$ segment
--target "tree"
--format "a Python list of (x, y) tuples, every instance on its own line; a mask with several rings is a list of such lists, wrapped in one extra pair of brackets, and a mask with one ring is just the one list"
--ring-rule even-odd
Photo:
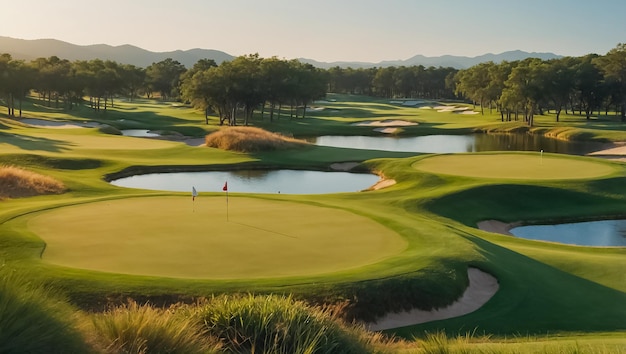
[(184, 66), (179, 62), (170, 58), (156, 63), (152, 63), (146, 70), (146, 76), (147, 88), (151, 91), (159, 92), (162, 100), (166, 100), (172, 97), (178, 97), (180, 93), (179, 90), (179, 85), (181, 76), (186, 70)]
[(594, 62), (604, 74), (607, 81), (614, 84), (617, 90), (621, 91), (620, 100), (621, 121), (626, 122), (626, 43), (621, 43), (609, 51), (605, 56), (595, 59)]
[(604, 98), (604, 94), (602, 86), (603, 76), (599, 68), (595, 65), (593, 63), (598, 56), (594, 54), (589, 54), (589, 55), (576, 59), (577, 61), (573, 69), (575, 74), (574, 84), (575, 96), (577, 98), (579, 111), (584, 111), (588, 121), (594, 108), (599, 108)]
[(573, 58), (569, 57), (558, 59), (554, 59), (543, 63), (543, 71), (545, 86), (545, 94), (556, 112), (556, 121), (558, 122), (562, 110), (566, 105), (573, 91), (574, 85), (574, 63)]

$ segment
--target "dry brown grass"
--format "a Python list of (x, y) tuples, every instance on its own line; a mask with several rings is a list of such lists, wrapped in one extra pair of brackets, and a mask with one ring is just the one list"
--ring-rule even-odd
[(48, 194), (59, 194), (64, 192), (67, 188), (61, 182), (53, 178), (35, 173), (12, 166), (0, 166), (0, 199), (11, 198), (18, 198), (25, 197)]
[(210, 134), (205, 137), (205, 146), (226, 150), (242, 152), (251, 152), (270, 151), (290, 149), (304, 146), (308, 144), (304, 141), (287, 137), (258, 128), (252, 127), (229, 127)]

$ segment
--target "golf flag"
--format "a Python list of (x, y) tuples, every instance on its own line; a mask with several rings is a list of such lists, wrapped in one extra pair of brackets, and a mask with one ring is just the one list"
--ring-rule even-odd
[(199, 196), (198, 195), (197, 191), (196, 191), (195, 187), (192, 187), (192, 201), (195, 201), (195, 197)]
[(225, 181), (225, 183), (222, 190), (224, 191), (228, 191), (227, 181), (226, 183)]

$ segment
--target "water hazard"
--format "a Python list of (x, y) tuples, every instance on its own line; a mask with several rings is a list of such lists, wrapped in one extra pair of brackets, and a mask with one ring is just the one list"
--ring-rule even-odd
[(371, 174), (340, 172), (331, 172), (296, 170), (242, 170), (236, 171), (183, 172), (169, 173), (156, 173), (132, 176), (115, 180), (110, 183), (122, 187), (181, 192), (190, 191), (193, 186), (199, 192), (215, 192), (222, 191), (223, 186), (227, 180), (229, 192), (255, 193), (311, 194), (320, 194), (346, 192), (355, 192), (367, 189), (373, 185), (379, 180), (378, 176)]
[(326, 146), (389, 151), (398, 151), (428, 153), (456, 153), (494, 151), (542, 151), (552, 153), (557, 153), (577, 155), (583, 155), (602, 149), (602, 144), (594, 142), (576, 142), (564, 141), (528, 134), (474, 134), (470, 135), (432, 135), (413, 137), (393, 137), (383, 136), (379, 137), (369, 136), (323, 136), (306, 139), (315, 145)]
[(626, 220), (604, 220), (597, 221), (551, 225), (532, 225), (513, 228), (509, 232), (518, 237), (528, 239), (555, 242), (567, 244), (587, 246), (611, 246), (626, 247)]

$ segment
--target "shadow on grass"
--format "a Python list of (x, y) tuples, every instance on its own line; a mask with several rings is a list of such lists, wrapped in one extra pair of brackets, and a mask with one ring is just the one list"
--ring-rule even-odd
[(6, 143), (17, 147), (23, 150), (36, 150), (54, 152), (60, 152), (68, 150), (73, 145), (64, 141), (38, 137), (26, 136), (21, 135), (0, 133), (0, 142)]
[(500, 283), (500, 289), (492, 299), (480, 309), (465, 316), (408, 327), (399, 330), (395, 333), (403, 337), (410, 338), (419, 333), (443, 331), (451, 335), (468, 332), (502, 335), (529, 335), (559, 332), (596, 332), (622, 330), (626, 329), (626, 293), (602, 285), (566, 272), (522, 254), (470, 234), (466, 234), (462, 236), (475, 244), (487, 262), (483, 268), (497, 277)]

